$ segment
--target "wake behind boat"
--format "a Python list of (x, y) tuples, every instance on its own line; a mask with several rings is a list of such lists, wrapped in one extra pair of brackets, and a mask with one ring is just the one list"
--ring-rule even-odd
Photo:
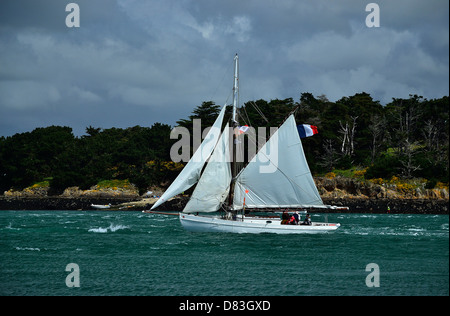
[[(239, 171), (236, 164), (236, 154), (243, 143), (241, 131), (246, 130), (237, 122), (238, 84), (238, 58), (237, 53), (234, 60), (233, 114), (228, 126), (221, 131), (226, 105), (221, 110), (212, 127), (197, 150), (178, 176), (156, 203), (152, 206), (152, 210), (176, 195), (197, 184), (188, 202), (179, 217), (180, 221), (184, 229), (195, 232), (271, 233), (287, 234), (310, 233), (320, 233), (334, 231), (341, 225), (337, 223), (311, 223), (307, 225), (285, 225), (280, 217), (261, 217), (244, 215), (250, 210), (275, 209), (300, 209), (304, 208), (333, 209), (338, 207), (323, 204), (306, 160), (293, 111), (289, 116), (249, 162)], [(201, 213), (212, 213), (222, 210), (222, 216), (213, 216), (197, 215)]]

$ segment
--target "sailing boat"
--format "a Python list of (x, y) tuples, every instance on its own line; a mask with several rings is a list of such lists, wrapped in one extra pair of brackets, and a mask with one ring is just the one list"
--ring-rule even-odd
[[(178, 176), (151, 209), (154, 209), (172, 197), (196, 185), (188, 203), (179, 215), (180, 222), (186, 230), (197, 232), (269, 233), (288, 234), (333, 232), (341, 225), (337, 223), (325, 223), (313, 222), (308, 225), (285, 225), (279, 216), (251, 216), (246, 214), (249, 209), (260, 211), (269, 209), (274, 210), (308, 208), (338, 208), (333, 206), (324, 205), (316, 187), (304, 154), (301, 141), (298, 133), (294, 115), (290, 115), (243, 169), (238, 172), (235, 164), (236, 148), (239, 141), (236, 131), (239, 127), (236, 117), (237, 113), (239, 73), (238, 54), (235, 55), (234, 65), (233, 109), (230, 128), (221, 129), (225, 112), (225, 104), (204, 140)], [(220, 216), (198, 215), (202, 213), (213, 213), (224, 209)]]

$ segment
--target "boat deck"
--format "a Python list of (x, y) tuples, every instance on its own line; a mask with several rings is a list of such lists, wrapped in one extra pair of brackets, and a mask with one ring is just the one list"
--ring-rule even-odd
[(234, 219), (228, 219), (217, 216), (205, 216), (180, 213), (180, 220), (184, 228), (190, 231), (197, 232), (222, 232), (245, 233), (266, 233), (289, 234), (312, 233), (321, 233), (333, 231), (339, 228), (340, 224), (336, 223), (330, 223), (314, 222), (310, 225), (282, 225), (280, 217), (255, 217), (239, 216)]

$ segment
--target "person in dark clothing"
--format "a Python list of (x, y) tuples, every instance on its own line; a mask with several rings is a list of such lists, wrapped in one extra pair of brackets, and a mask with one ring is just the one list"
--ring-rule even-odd
[(309, 225), (313, 224), (311, 222), (310, 216), (311, 215), (307, 214), (305, 219), (302, 224), (303, 225)]
[(282, 215), (282, 219), (281, 224), (288, 224), (290, 219), (290, 217), (287, 211), (285, 211), (287, 210), (283, 211)]
[(300, 220), (299, 213), (297, 210), (293, 215), (293, 216), (295, 220), (295, 224), (298, 224)]

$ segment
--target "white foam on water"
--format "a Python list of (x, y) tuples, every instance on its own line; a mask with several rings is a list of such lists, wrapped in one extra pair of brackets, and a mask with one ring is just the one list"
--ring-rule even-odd
[(116, 232), (116, 231), (129, 228), (129, 226), (123, 225), (119, 225), (121, 224), (116, 225), (111, 223), (109, 227), (104, 227), (92, 228), (88, 230), (88, 232), (101, 233)]
[(12, 227), (12, 223), (10, 222), (8, 226), (5, 226), (5, 229), (14, 230), (20, 230), (20, 228), (18, 228)]
[(39, 248), (23, 247), (18, 247), (14, 248), (17, 250), (21, 250), (36, 251), (40, 251), (40, 249)]

